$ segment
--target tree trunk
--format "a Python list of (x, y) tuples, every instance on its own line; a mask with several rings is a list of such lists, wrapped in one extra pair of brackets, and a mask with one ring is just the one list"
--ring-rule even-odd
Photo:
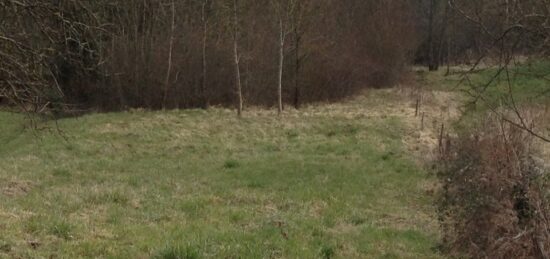
[[(451, 66), (452, 58), (452, 46), (453, 42), (452, 40), (454, 36), (455, 30), (455, 18), (452, 11), (450, 11), (448, 15), (449, 15), (447, 34), (447, 45), (446, 62), (447, 67), (445, 75), (446, 76), (450, 75), (451, 71), (450, 66)], [(450, 4), (449, 6), (448, 4), (448, 8), (451, 8)]]
[(300, 55), (300, 43), (301, 39), (297, 29), (296, 26), (294, 30), (295, 38), (295, 68), (294, 89), (295, 90), (294, 97), (294, 105), (296, 109), (300, 109), (300, 87), (299, 85), (301, 64)]
[(435, 25), (436, 1), (436, 0), (430, 0), (429, 13), (429, 25), (428, 44), (428, 65), (429, 71), (434, 71), (438, 70), (438, 65), (436, 59), (435, 41), (434, 37)]
[(440, 34), (439, 32), (438, 39), (437, 53), (436, 60), (436, 64), (439, 69), (439, 65), (443, 63), (443, 57), (442, 59), (443, 51), (443, 43), (445, 36), (447, 33), (449, 17), (450, 6), (447, 2), (446, 4), (443, 19), (440, 25), (441, 27)]
[(208, 27), (206, 15), (206, 6), (209, 0), (204, 0), (202, 7), (202, 16), (201, 14), (203, 31), (202, 44), (202, 60), (201, 65), (202, 69), (200, 94), (203, 109), (209, 109), (209, 102), (208, 97), (206, 91), (206, 85), (207, 63), (207, 39)]
[(234, 0), (234, 35), (233, 40), (234, 54), (235, 76), (235, 83), (237, 98), (237, 105), (236, 103), (237, 108), (238, 116), (242, 116), (243, 105), (242, 88), (241, 83), (240, 66), (238, 46), (238, 37), (239, 35), (238, 26), (237, 0)]
[(278, 78), (278, 113), (279, 117), (281, 115), (283, 110), (282, 93), (283, 68), (284, 64), (284, 43), (285, 39), (283, 21), (282, 22), (282, 17), (279, 17), (279, 30), (280, 34), (279, 41), (279, 57)]
[(172, 70), (172, 60), (173, 44), (174, 40), (175, 22), (175, 3), (173, 0), (171, 5), (172, 13), (171, 32), (169, 46), (168, 58), (168, 62), (167, 73), (165, 79), (164, 85), (165, 85), (164, 89), (164, 93), (162, 107), (164, 109), (166, 109), (170, 83), (169, 81)]

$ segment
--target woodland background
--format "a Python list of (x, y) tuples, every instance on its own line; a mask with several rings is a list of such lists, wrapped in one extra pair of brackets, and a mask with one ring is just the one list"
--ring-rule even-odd
[(298, 108), (304, 103), (339, 100), (352, 95), (365, 88), (390, 87), (406, 80), (410, 64), (425, 65), (436, 71), (441, 64), (475, 64), (480, 57), (489, 57), (496, 62), (505, 62), (516, 55), (541, 55), (547, 42), (548, 2), (539, 0), (522, 1), (506, 0), (477, 1), (411, 0), (262, 0), (183, 0), (179, 1), (153, 0), (139, 1), (1, 0), (0, 8), (0, 101), (19, 105), (29, 111), (95, 110), (106, 111), (140, 107), (152, 109), (171, 108), (206, 108), (210, 105), (234, 106), (240, 111), (246, 105), (278, 106), (280, 111), (286, 105)]

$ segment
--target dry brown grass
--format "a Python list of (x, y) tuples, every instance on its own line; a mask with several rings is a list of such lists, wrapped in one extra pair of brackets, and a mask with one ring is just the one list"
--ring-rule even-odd
[(3, 181), (0, 185), (0, 187), (1, 193), (9, 197), (13, 197), (25, 195), (27, 193), (32, 189), (33, 185), (34, 184), (30, 181), (25, 181), (13, 179), (11, 180)]

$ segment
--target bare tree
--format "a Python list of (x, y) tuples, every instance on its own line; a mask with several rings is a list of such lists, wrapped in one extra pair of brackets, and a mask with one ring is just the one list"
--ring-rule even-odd
[(167, 70), (165, 79), (164, 84), (164, 88), (163, 109), (167, 108), (166, 107), (166, 103), (168, 98), (170, 83), (170, 78), (172, 71), (172, 65), (173, 47), (174, 43), (175, 23), (175, 15), (176, 17), (175, 3), (173, 0), (170, 5), (171, 11), (171, 27), (170, 31), (169, 48), (168, 53)]
[(243, 100), (241, 80), (240, 63), (239, 44), (238, 46), (239, 38), (239, 30), (240, 24), (239, 26), (238, 5), (238, 0), (233, 0), (233, 51), (235, 71), (235, 84), (237, 99), (237, 105), (236, 103), (237, 108), (238, 116), (242, 116), (243, 106)]
[[(427, 39), (428, 43), (428, 67), (430, 71), (434, 71), (438, 70), (442, 60), (442, 56), (443, 40), (445, 36), (448, 24), (449, 12), (449, 4), (444, 0), (429, 0), (428, 10), (428, 35)], [(444, 6), (443, 10), (440, 9)]]
[(303, 62), (306, 57), (302, 51), (302, 46), (304, 38), (305, 31), (309, 24), (310, 17), (316, 9), (311, 0), (304, 0), (300, 1), (295, 1), (293, 11), (290, 20), (292, 31), (293, 36), (294, 64), (294, 99), (293, 101), (295, 109), (300, 109), (301, 93), (300, 88), (301, 80), (301, 73)]
[[(49, 1), (25, 1), (5, 0), (0, 3), (0, 12), (2, 16), (3, 24), (0, 28), (0, 97), (6, 98), (28, 112), (40, 113), (50, 109), (58, 110), (67, 108), (65, 101), (66, 93), (58, 79), (69, 80), (79, 76), (96, 72), (101, 63), (97, 54), (97, 41), (96, 34), (104, 29), (97, 18), (84, 3), (79, 2), (53, 3)], [(69, 12), (71, 15), (62, 15)]]
[(208, 32), (209, 14), (211, 6), (211, 0), (202, 0), (201, 7), (201, 11), (202, 37), (202, 52), (201, 67), (202, 72), (200, 82), (201, 86), (200, 87), (200, 93), (202, 101), (203, 108), (206, 109), (209, 107), (209, 102), (207, 94), (207, 84), (206, 80), (207, 76), (207, 48)]
[(285, 53), (284, 51), (286, 34), (285, 32), (285, 28), (281, 12), (279, 9), (279, 53), (278, 76), (277, 90), (278, 102), (278, 114), (281, 115), (283, 110), (282, 91), (283, 70), (284, 68), (284, 57)]
[(272, 0), (277, 24), (278, 38), (278, 56), (277, 93), (278, 113), (279, 117), (282, 113), (284, 108), (283, 103), (283, 79), (285, 56), (285, 45), (287, 36), (292, 29), (289, 26), (289, 19), (292, 13), (295, 6), (295, 0)]

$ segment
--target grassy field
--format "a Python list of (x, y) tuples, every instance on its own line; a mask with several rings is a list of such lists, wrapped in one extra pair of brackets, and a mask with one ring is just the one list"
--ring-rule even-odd
[[(221, 109), (159, 112), (137, 111), (107, 114), (94, 114), (57, 121), (62, 132), (24, 130), (23, 117), (0, 111), (0, 258), (184, 258), (438, 258), (438, 228), (430, 188), (435, 180), (417, 165), (404, 147), (402, 137), (410, 130), (401, 117), (383, 112), (390, 102), (403, 103), (386, 95), (371, 94), (342, 104), (312, 106), (300, 111), (288, 111), (280, 120), (273, 112), (254, 109), (246, 112), (244, 118), (238, 119), (233, 111)], [(395, 107), (406, 114), (411, 111)]]
[(485, 111), (488, 105), (496, 107), (500, 105), (510, 104), (510, 94), (511, 92), (515, 102), (519, 104), (529, 103), (536, 104), (546, 104), (550, 99), (550, 92), (548, 88), (548, 83), (550, 79), (550, 60), (529, 60), (517, 65), (510, 65), (508, 71), (497, 68), (485, 68), (469, 73), (467, 77), (463, 77), (470, 67), (452, 67), (448, 76), (445, 68), (435, 72), (429, 72), (424, 71), (418, 72), (420, 82), (425, 89), (430, 90), (461, 92), (468, 92), (476, 96), (480, 96), (484, 99), (478, 101), (475, 108)]
[[(433, 206), (436, 179), (419, 165), (418, 159), (424, 160), (437, 142), (437, 133), (442, 123), (455, 122), (457, 130), (487, 112), (482, 102), (473, 109), (454, 107), (466, 100), (455, 93), (466, 88), (465, 84), (457, 86), (460, 75), (443, 76), (443, 72), (418, 74), (427, 96), (420, 112), (426, 115), (424, 128), (414, 114), (415, 98), (399, 90), (376, 90), (339, 104), (313, 105), (299, 111), (289, 110), (279, 119), (272, 110), (254, 109), (246, 111), (244, 118), (237, 118), (234, 111), (223, 109), (153, 112), (140, 110), (118, 113), (94, 114), (57, 121), (59, 132), (53, 122), (39, 125), (48, 129), (36, 131), (25, 129), (26, 121), (22, 115), (0, 111), (0, 258), (440, 258), (437, 215)], [(541, 62), (517, 67), (513, 90), (519, 104), (547, 104), (548, 97), (538, 97), (546, 88), (545, 80), (523, 74), (546, 71), (550, 63)], [(508, 89), (503, 79), (499, 77), (484, 95), (496, 103), (506, 99)], [(488, 69), (471, 75), (472, 83), (480, 85), (492, 76), (496, 70)]]
[[(444, 91), (461, 95), (460, 117), (455, 119), (453, 125), (454, 130), (467, 131), (489, 114), (494, 114), (494, 111), (503, 112), (502, 106), (509, 111), (516, 105), (523, 117), (537, 122), (537, 130), (544, 134), (550, 134), (550, 130), (547, 125), (550, 125), (549, 107), (550, 103), (550, 90), (548, 86), (550, 81), (550, 60), (527, 60), (520, 64), (510, 66), (508, 72), (494, 67), (479, 69), (464, 76), (470, 67), (466, 66), (460, 67), (451, 67), (449, 75), (444, 68), (437, 72), (417, 71), (418, 82), (425, 91)], [(514, 113), (506, 112), (508, 118), (514, 120), (518, 119)]]

